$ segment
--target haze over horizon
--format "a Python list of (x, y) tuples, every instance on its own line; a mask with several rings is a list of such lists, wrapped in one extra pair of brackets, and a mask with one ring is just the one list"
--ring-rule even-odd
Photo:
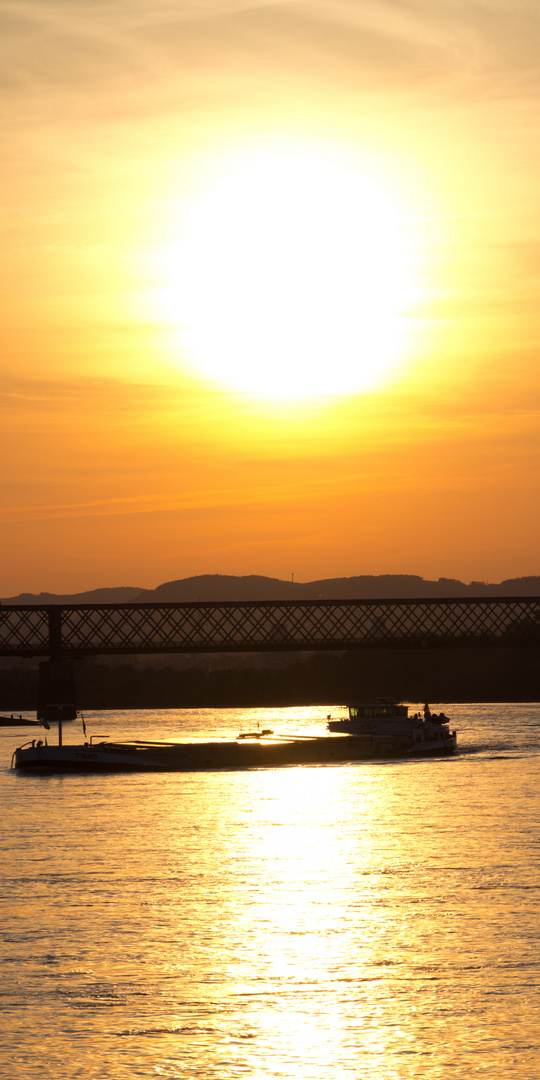
[(260, 574), (299, 581), (394, 573), (497, 582), (536, 574), (540, 535), (540, 260), (540, 211), (536, 187), (540, 152), (540, 10), (531, 0), (514, 7), (492, 0), (457, 3), (303, 0), (289, 2), (156, 0), (149, 8), (138, 0), (89, 0), (71, 7), (57, 0), (0, 1), (3, 30), (3, 349), (0, 423), (2, 452), (0, 596), (44, 592), (71, 594), (137, 580), (141, 588), (201, 573)]

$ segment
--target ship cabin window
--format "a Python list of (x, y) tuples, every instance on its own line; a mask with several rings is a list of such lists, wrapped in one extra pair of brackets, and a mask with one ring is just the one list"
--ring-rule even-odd
[(351, 719), (377, 717), (393, 717), (397, 716), (404, 717), (408, 717), (408, 706), (396, 705), (375, 704), (366, 706), (351, 706), (349, 709), (349, 715)]
[(395, 714), (394, 706), (376, 705), (366, 706), (351, 707), (349, 711), (351, 718), (366, 717), (370, 717), (391, 716)]

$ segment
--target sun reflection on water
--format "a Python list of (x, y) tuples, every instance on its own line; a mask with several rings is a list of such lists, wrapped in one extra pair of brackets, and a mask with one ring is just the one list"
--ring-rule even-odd
[[(6, 772), (3, 828), (5, 881), (3, 1018), (10, 1057), (8, 1075), (41, 1076), (45, 1054), (50, 1074), (60, 1079), (105, 1076), (121, 1080), (134, 1075), (232, 1080), (240, 1076), (327, 1080), (342, 1076), (373, 1080), (468, 1079), (484, 1070), (501, 1080), (538, 1075), (536, 987), (538, 973), (537, 874), (532, 839), (538, 832), (538, 755), (498, 753), (458, 754), (453, 760), (362, 763), (352, 766), (114, 777), (19, 778)], [(511, 726), (513, 747), (519, 716), (508, 710), (495, 735), (497, 748)], [(476, 737), (483, 746), (498, 717), (487, 713)], [(232, 711), (213, 728), (223, 735), (225, 722), (237, 732), (240, 718)], [(190, 716), (202, 736), (214, 718)], [(40, 1016), (29, 1037), (29, 1009)], [(107, 729), (118, 736), (122, 717)], [(527, 727), (522, 740), (528, 747), (532, 729)]]
[[(355, 812), (366, 811), (343, 833), (343, 821), (350, 820), (349, 785), (343, 783), (343, 768), (305, 769), (260, 774), (256, 777), (257, 812), (235, 840), (235, 859), (248, 880), (257, 882), (257, 890), (234, 910), (239, 947), (232, 955), (226, 971), (227, 993), (242, 1000), (245, 1022), (279, 1058), (295, 1062), (295, 1076), (309, 1077), (315, 1065), (320, 1076), (325, 1074), (350, 1040), (351, 1013), (344, 1014), (340, 1004), (344, 988), (348, 994), (352, 978), (371, 982), (379, 950), (377, 928), (356, 892), (357, 870), (375, 860), (375, 849), (369, 825), (370, 815), (382, 816), (372, 805), (381, 802), (381, 789), (374, 774), (355, 775), (355, 787), (361, 786), (363, 794), (355, 799)], [(354, 1019), (355, 1028), (362, 1024), (362, 1003)], [(351, 928), (359, 953), (351, 956)], [(333, 1005), (329, 1008), (329, 989)]]

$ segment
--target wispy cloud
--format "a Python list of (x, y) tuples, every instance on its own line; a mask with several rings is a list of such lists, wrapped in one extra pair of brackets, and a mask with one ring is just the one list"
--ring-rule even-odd
[[(159, 86), (165, 95), (175, 87), (189, 98), (202, 89), (202, 74), (213, 82), (225, 72), (249, 78), (257, 71), (278, 77), (285, 67), (320, 80), (326, 70), (342, 66), (342, 78), (348, 82), (353, 72), (359, 85), (387, 90), (425, 82), (459, 84), (460, 78), (477, 79), (480, 84), (509, 93), (511, 77), (514, 89), (537, 90), (540, 77), (540, 57), (537, 46), (540, 24), (540, 8), (530, 0), (516, 6), (497, 0), (465, 3), (443, 0), (435, 5), (429, 0), (367, 0), (360, 4), (355, 0), (309, 0), (277, 3), (200, 3), (157, 0), (152, 6), (133, 0), (73, 4), (60, 0), (12, 0), (1, 5), (4, 47), (1, 79), (6, 93), (74, 94), (73, 104), (88, 96), (97, 104), (110, 95), (141, 100)], [(108, 101), (114, 112), (118, 103)]]

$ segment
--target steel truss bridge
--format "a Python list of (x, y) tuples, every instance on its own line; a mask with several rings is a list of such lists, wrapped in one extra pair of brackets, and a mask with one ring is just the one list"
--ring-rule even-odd
[(0, 607), (0, 657), (49, 657), (71, 659), (101, 655), (136, 654), (355, 650), (379, 648), (430, 648), (540, 645), (540, 597), (490, 598), (471, 599), (325, 600), (289, 601), (60, 605), (42, 606), (20, 605)]

